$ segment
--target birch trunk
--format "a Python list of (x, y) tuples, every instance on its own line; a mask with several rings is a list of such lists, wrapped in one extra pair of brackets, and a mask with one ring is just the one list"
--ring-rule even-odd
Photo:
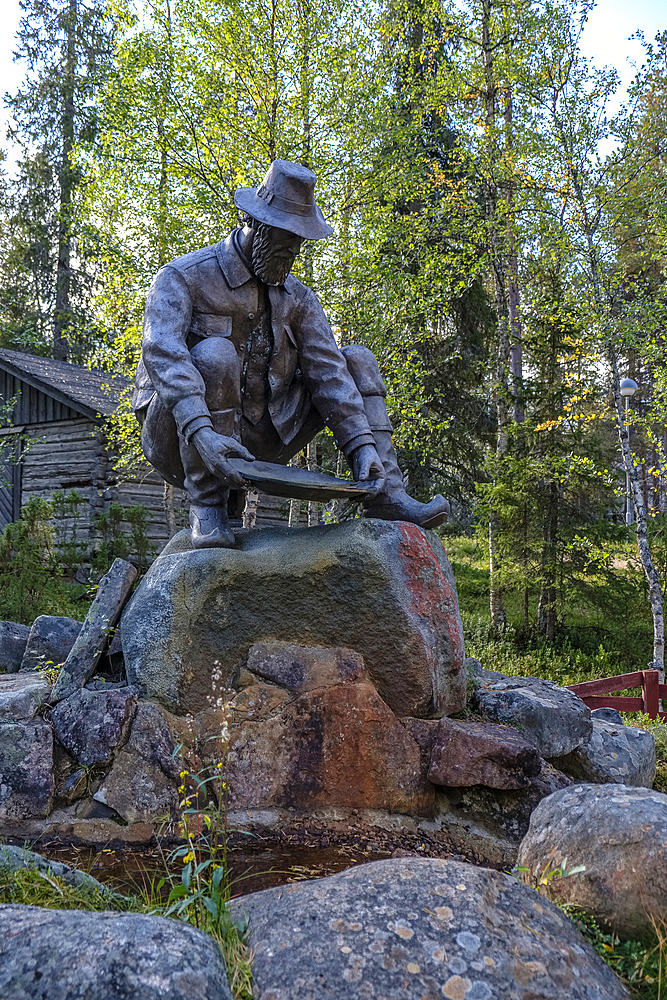
[(630, 450), (628, 428), (626, 422), (623, 401), (620, 391), (620, 380), (616, 355), (610, 343), (606, 349), (612, 373), (612, 384), (621, 452), (631, 488), (631, 497), (634, 503), (636, 527), (637, 545), (642, 565), (649, 587), (649, 599), (653, 619), (654, 635), (652, 668), (658, 670), (660, 675), (660, 684), (664, 683), (664, 630), (663, 597), (658, 573), (653, 563), (647, 539), (647, 517), (642, 484)]

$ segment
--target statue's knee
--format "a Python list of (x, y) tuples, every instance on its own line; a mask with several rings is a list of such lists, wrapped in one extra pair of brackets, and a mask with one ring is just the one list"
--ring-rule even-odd
[(190, 352), (193, 363), (203, 377), (206, 387), (206, 404), (210, 410), (222, 410), (237, 406), (240, 392), (240, 365), (234, 345), (226, 338), (212, 338), (203, 340), (194, 346)]
[(386, 388), (380, 373), (378, 364), (374, 354), (367, 347), (352, 344), (341, 349), (349, 372), (359, 391), (362, 396), (371, 396), (375, 395), (386, 396)]

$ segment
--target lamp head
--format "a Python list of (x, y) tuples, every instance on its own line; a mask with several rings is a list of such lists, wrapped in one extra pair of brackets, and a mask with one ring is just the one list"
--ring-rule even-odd
[(620, 381), (620, 392), (623, 397), (632, 397), (639, 388), (636, 382), (628, 377)]

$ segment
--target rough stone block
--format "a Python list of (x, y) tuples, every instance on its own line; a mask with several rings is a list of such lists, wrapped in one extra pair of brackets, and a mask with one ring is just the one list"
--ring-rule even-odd
[(434, 808), (434, 789), (426, 780), (421, 764), (419, 747), (369, 683), (362, 682), (309, 691), (284, 706), (280, 712), (260, 721), (248, 720), (233, 730), (227, 763), (230, 809), (288, 807), (301, 810), (330, 806), (377, 809), (431, 816)]
[(577, 784), (548, 796), (536, 808), (531, 817), (529, 829), (521, 845), (518, 864), (527, 867), (535, 881), (548, 868), (553, 869), (567, 860), (567, 868), (584, 865), (585, 870), (569, 877), (550, 879), (549, 890), (557, 901), (571, 903), (581, 907), (597, 919), (611, 926), (620, 937), (634, 938), (653, 935), (651, 916), (663, 922), (667, 919), (667, 795), (654, 790), (613, 784)]
[(175, 714), (195, 714), (213, 704), (212, 675), (217, 670), (224, 685), (239, 669), (254, 642), (274, 640), (305, 646), (346, 647), (361, 655), (371, 680), (387, 704), (399, 715), (439, 717), (462, 709), (466, 703), (462, 629), (452, 571), (438, 536), (410, 524), (363, 519), (303, 530), (274, 528), (239, 532), (235, 548), (192, 551), (188, 531), (176, 536), (154, 563), (124, 612), (121, 624), (123, 647), (128, 677), (143, 698), (157, 700)]
[(14, 722), (0, 722), (0, 820), (7, 820), (46, 817), (51, 810), (54, 793), (53, 750), (53, 739), (51, 727), (44, 721), (40, 719), (26, 723)]
[(502, 1000), (628, 1000), (624, 986), (562, 912), (507, 874), (450, 860), (401, 858), (370, 862), (330, 876), (254, 893), (235, 903), (237, 913), (249, 915), (249, 943), (254, 952), (253, 981), (255, 996), (272, 1000), (386, 1000)]
[(35, 906), (3, 905), (0, 909), (0, 995), (7, 1000), (65, 1000), (117, 1000), (122, 997), (151, 1000), (232, 1000), (219, 947), (212, 938), (182, 921), (141, 914), (43, 909)]
[(19, 670), (31, 630), (29, 626), (9, 621), (0, 621), (0, 671), (7, 673), (14, 673)]
[(136, 694), (132, 688), (124, 688), (96, 691), (80, 689), (52, 709), (51, 718), (57, 739), (80, 764), (89, 766), (109, 763), (116, 748), (125, 738), (137, 703)]
[(466, 830), (478, 826), (492, 841), (503, 842), (516, 851), (528, 830), (531, 815), (540, 801), (554, 792), (572, 784), (571, 779), (557, 770), (546, 761), (542, 761), (540, 773), (532, 779), (528, 787), (520, 789), (493, 789), (482, 785), (442, 787), (438, 790), (437, 805), (443, 828), (455, 831), (456, 842), (460, 849), (468, 850)]
[(605, 722), (593, 717), (593, 732), (590, 742), (577, 748), (569, 754), (553, 761), (554, 765), (575, 780), (599, 784), (613, 783), (652, 788), (656, 773), (656, 754), (655, 739), (651, 733), (628, 726)]
[(81, 630), (82, 623), (71, 618), (45, 615), (35, 619), (29, 634), (20, 667), (21, 672), (38, 670), (49, 664), (57, 665), (64, 662), (69, 654)]
[(576, 694), (547, 680), (529, 677), (513, 677), (503, 680), (483, 683), (474, 693), (473, 702), (482, 713), (492, 721), (517, 727), (525, 738), (535, 745), (541, 756), (549, 759), (563, 756), (590, 740), (592, 733), (590, 710)]
[(124, 748), (116, 754), (112, 768), (93, 797), (95, 801), (112, 809), (129, 823), (149, 823), (174, 815), (177, 803), (176, 784), (178, 773), (178, 763), (173, 757), (174, 746), (166, 719), (158, 707), (148, 704), (140, 704), (137, 709), (128, 740)]
[(256, 643), (249, 649), (246, 666), (249, 671), (275, 684), (299, 693), (321, 687), (327, 687), (342, 683), (367, 679), (362, 656), (350, 649), (309, 647), (275, 641)]
[(48, 699), (51, 687), (41, 674), (32, 673), (30, 674), (20, 674), (0, 675), (0, 720), (28, 720), (34, 717), (40, 705), (44, 704)]
[(516, 789), (528, 787), (541, 770), (541, 761), (537, 749), (511, 727), (482, 722), (442, 719), (439, 723), (432, 750), (428, 778), (434, 784), (446, 786), (465, 786), (480, 785), (500, 789)]
[(100, 580), (96, 597), (90, 608), (80, 632), (66, 660), (52, 691), (51, 699), (54, 704), (70, 696), (90, 679), (101, 656), (108, 636), (117, 623), (137, 576), (137, 569), (125, 560), (116, 559), (108, 573)]

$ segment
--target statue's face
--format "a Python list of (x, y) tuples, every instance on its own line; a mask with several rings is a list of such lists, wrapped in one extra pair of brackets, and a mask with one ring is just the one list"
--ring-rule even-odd
[(252, 247), (252, 264), (255, 275), (262, 281), (270, 285), (282, 286), (288, 276), (304, 242), (303, 238), (283, 229), (260, 223), (254, 231), (254, 235)]

